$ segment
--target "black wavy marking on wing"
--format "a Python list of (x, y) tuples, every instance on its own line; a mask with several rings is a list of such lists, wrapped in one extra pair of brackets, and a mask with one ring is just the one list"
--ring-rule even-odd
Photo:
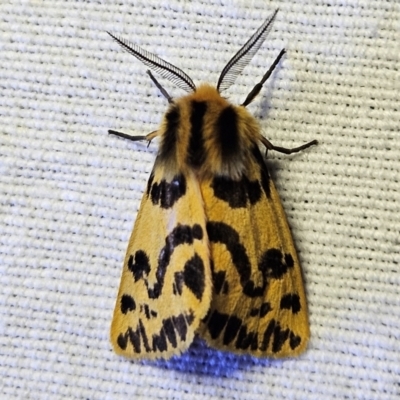
[(172, 316), (166, 319), (162, 320), (162, 325), (160, 331), (149, 336), (149, 333), (145, 330), (147, 329), (140, 318), (135, 330), (131, 326), (125, 331), (127, 332), (119, 334), (117, 341), (118, 345), (122, 350), (126, 350), (128, 342), (131, 344), (135, 353), (149, 352), (163, 352), (168, 351), (170, 346), (173, 348), (177, 348), (178, 344), (178, 340), (184, 342), (186, 341), (188, 329), (194, 320), (193, 313), (190, 312), (186, 314), (182, 313), (177, 315)]
[[(203, 238), (203, 230), (199, 224), (195, 224), (192, 226), (178, 224), (168, 235), (165, 240), (165, 245), (160, 251), (158, 258), (158, 263), (156, 273), (156, 281), (152, 287), (149, 287), (148, 279), (148, 275), (150, 271), (150, 265), (149, 258), (144, 250), (137, 250), (135, 254), (130, 256), (127, 264), (128, 268), (132, 273), (136, 283), (139, 279), (143, 279), (147, 288), (148, 296), (151, 300), (161, 297), (166, 272), (169, 265), (171, 257), (176, 248), (183, 244), (192, 244), (195, 239), (200, 240)], [(195, 255), (184, 267), (184, 282), (197, 298), (201, 299), (203, 291), (205, 287), (205, 270), (203, 262), (200, 257)], [(197, 285), (190, 279), (188, 275), (193, 274), (193, 269), (196, 270)]]
[[(251, 349), (266, 352), (269, 347), (274, 354), (280, 352), (285, 342), (289, 340), (289, 346), (293, 350), (300, 345), (302, 339), (288, 328), (283, 328), (277, 320), (271, 319), (264, 332), (253, 331), (249, 330), (246, 322), (247, 318), (264, 318), (273, 308), (269, 302), (263, 302), (260, 307), (250, 309), (247, 317), (243, 319), (234, 314), (221, 313), (216, 309), (212, 311), (207, 320), (207, 327), (212, 339), (216, 339), (222, 335), (222, 343), (226, 346), (233, 345), (236, 349), (241, 350)], [(261, 256), (258, 265), (258, 269), (262, 275), (262, 283), (257, 286), (251, 274), (251, 264), (245, 248), (240, 242), (239, 234), (230, 226), (221, 222), (207, 222), (207, 231), (210, 242), (224, 244), (231, 255), (232, 263), (238, 273), (244, 295), (251, 297), (265, 297), (269, 279), (282, 279), (294, 266), (293, 257), (288, 253), (284, 254), (278, 249), (268, 249)], [(299, 296), (294, 293), (288, 293), (282, 297), (279, 305), (281, 309), (291, 310), (293, 314), (299, 313), (301, 307)], [(229, 291), (225, 292), (221, 289), (226, 286), (226, 274), (224, 270), (213, 274), (214, 289), (218, 295), (229, 296)]]
[[(289, 345), (293, 350), (301, 344), (301, 338), (288, 328), (284, 329), (277, 320), (271, 319), (264, 332), (250, 331), (246, 323), (246, 318), (264, 318), (273, 308), (269, 302), (263, 302), (260, 307), (249, 310), (249, 315), (244, 319), (240, 318), (234, 314), (221, 313), (216, 309), (212, 311), (207, 320), (207, 325), (211, 338), (216, 339), (222, 335), (222, 343), (227, 346), (232, 344), (236, 349), (241, 350), (249, 349), (264, 352), (270, 347), (273, 353), (278, 353), (282, 348), (285, 342), (289, 340)], [(268, 249), (262, 255), (258, 264), (258, 269), (262, 275), (262, 284), (258, 286), (252, 279), (251, 272), (251, 264), (245, 248), (240, 242), (239, 234), (230, 226), (222, 222), (215, 222), (209, 221), (206, 226), (210, 242), (224, 244), (231, 255), (232, 263), (239, 275), (244, 295), (251, 297), (265, 297), (265, 292), (270, 279), (282, 279), (294, 265), (293, 257), (288, 253), (284, 254), (278, 249)], [(301, 307), (298, 295), (294, 293), (284, 295), (281, 299), (279, 306), (282, 309), (289, 309), (295, 314), (299, 312)], [(213, 274), (214, 288), (217, 294), (229, 296), (229, 292), (222, 291), (226, 281), (226, 275), (223, 270)]]
[(258, 29), (235, 55), (231, 59), (227, 64), (222, 71), (217, 84), (217, 90), (220, 92), (224, 91), (232, 85), (238, 76), (248, 64), (258, 50), (270, 31), (278, 10), (278, 8)]
[[(237, 231), (229, 225), (222, 222), (209, 221), (207, 224), (207, 231), (210, 242), (219, 243), (224, 244), (231, 255), (232, 263), (239, 275), (244, 294), (252, 298), (264, 296), (269, 279), (282, 279), (289, 269), (294, 267), (293, 257), (289, 254), (284, 254), (278, 249), (268, 249), (262, 254), (258, 265), (258, 269), (261, 273), (263, 279), (261, 285), (257, 285), (253, 280), (251, 263), (245, 247), (240, 241), (240, 237)], [(218, 287), (222, 287), (222, 282), (218, 281)]]
[(179, 87), (187, 92), (191, 92), (196, 90), (196, 87), (191, 78), (187, 74), (177, 67), (166, 61), (154, 54), (143, 49), (137, 45), (131, 43), (121, 38), (115, 36), (109, 32), (107, 32), (122, 48), (132, 54), (155, 72), (172, 82)]
[(208, 320), (207, 325), (211, 338), (215, 340), (221, 335), (223, 335), (222, 340), (223, 345), (228, 346), (232, 344), (237, 350), (246, 350), (250, 348), (252, 351), (258, 350), (265, 353), (270, 346), (273, 353), (278, 353), (282, 348), (286, 341), (289, 341), (289, 347), (293, 350), (301, 344), (301, 337), (297, 335), (289, 328), (284, 329), (277, 320), (271, 319), (264, 332), (254, 331), (249, 330), (246, 321), (233, 314), (220, 313), (216, 310), (214, 310)]

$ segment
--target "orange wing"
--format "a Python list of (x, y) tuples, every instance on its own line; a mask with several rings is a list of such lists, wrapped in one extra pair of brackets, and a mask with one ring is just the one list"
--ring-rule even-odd
[(212, 346), (220, 349), (238, 353), (249, 353), (255, 356), (264, 356), (280, 357), (297, 355), (305, 349), (309, 336), (307, 308), (300, 267), (288, 224), (277, 192), (270, 178), (262, 156), (258, 148), (253, 149), (249, 171), (238, 182), (225, 177), (217, 177), (201, 185), (207, 219), (207, 228), (210, 244), (213, 275), (213, 295), (209, 314), (201, 330), (201, 335)]
[(211, 275), (209, 261), (209, 251), (204, 210), (198, 183), (192, 173), (177, 175), (169, 181), (165, 179), (164, 169), (156, 164), (143, 198), (128, 247), (123, 269), (120, 286), (111, 328), (111, 341), (115, 351), (119, 354), (134, 358), (168, 358), (185, 350), (192, 342), (196, 330), (209, 309), (211, 297)]

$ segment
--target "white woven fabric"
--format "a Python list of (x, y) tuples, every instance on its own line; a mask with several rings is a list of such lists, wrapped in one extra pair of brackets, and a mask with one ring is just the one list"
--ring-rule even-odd
[[(2, 0), (0, 7), (1, 58), (0, 67), (0, 114), (1, 118), (0, 199), (0, 397), (6, 399), (368, 399), (395, 399), (400, 397), (400, 201), (400, 98), (400, 8), (397, 0), (324, 1), (298, 0), (267, 1), (263, 0), (134, 1), (102, 2), (59, 1), (35, 2)], [(157, 54), (183, 69), (196, 81), (216, 82), (223, 65), (277, 6), (281, 9), (269, 38), (235, 84), (225, 93), (234, 103), (242, 102), (250, 89), (266, 71), (283, 46), (288, 52), (257, 100), (249, 107), (260, 120), (265, 134), (275, 145), (293, 147), (316, 138), (321, 144), (296, 155), (286, 156), (270, 152), (269, 165), (287, 213), (305, 275), (312, 335), (308, 350), (298, 359), (262, 360), (225, 354), (196, 343), (187, 354), (167, 362), (131, 362), (113, 354), (107, 338), (126, 247), (157, 148), (156, 141), (149, 147), (107, 135), (110, 128), (138, 135), (154, 131), (168, 104), (145, 74), (146, 67), (119, 48), (104, 31), (109, 30)], [(175, 97), (183, 92), (162, 79), (163, 86)]]

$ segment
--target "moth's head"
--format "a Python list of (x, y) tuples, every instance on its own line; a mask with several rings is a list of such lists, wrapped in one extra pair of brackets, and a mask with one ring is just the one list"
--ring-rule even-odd
[(203, 83), (197, 87), (195, 91), (191, 93), (184, 97), (184, 99), (188, 99), (199, 102), (205, 102), (209, 103), (211, 102), (215, 104), (219, 104), (223, 107), (227, 105), (227, 101), (222, 97), (216, 87), (206, 83)]
[[(127, 51), (136, 57), (152, 70), (175, 84), (184, 90), (189, 93), (197, 92), (202, 93), (206, 92), (211, 94), (211, 90), (205, 89), (205, 85), (201, 85), (198, 89), (190, 77), (182, 70), (168, 62), (134, 44), (128, 42), (109, 33), (111, 37)], [(223, 69), (218, 80), (215, 90), (217, 94), (227, 89), (233, 84), (237, 77), (243, 70), (258, 50), (270, 31), (278, 10), (276, 10), (258, 29), (234, 56), (230, 60)]]

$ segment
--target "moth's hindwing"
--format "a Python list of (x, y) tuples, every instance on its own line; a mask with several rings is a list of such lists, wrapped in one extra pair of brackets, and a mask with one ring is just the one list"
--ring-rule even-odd
[(255, 356), (285, 357), (298, 355), (305, 349), (309, 336), (307, 308), (300, 267), (288, 224), (277, 191), (269, 177), (267, 169), (258, 147), (254, 147), (246, 176), (239, 181), (217, 176), (201, 185), (207, 219), (207, 228), (210, 245), (213, 275), (213, 292), (211, 306), (207, 318), (201, 328), (203, 338), (213, 347), (238, 353), (249, 353)]
[(191, 344), (196, 330), (209, 309), (211, 296), (211, 278), (208, 243), (204, 210), (198, 182), (192, 173), (178, 174), (168, 181), (164, 177), (164, 169), (156, 163), (141, 204), (127, 251), (111, 328), (111, 341), (116, 353), (133, 358), (167, 358), (175, 354), (179, 354)]

